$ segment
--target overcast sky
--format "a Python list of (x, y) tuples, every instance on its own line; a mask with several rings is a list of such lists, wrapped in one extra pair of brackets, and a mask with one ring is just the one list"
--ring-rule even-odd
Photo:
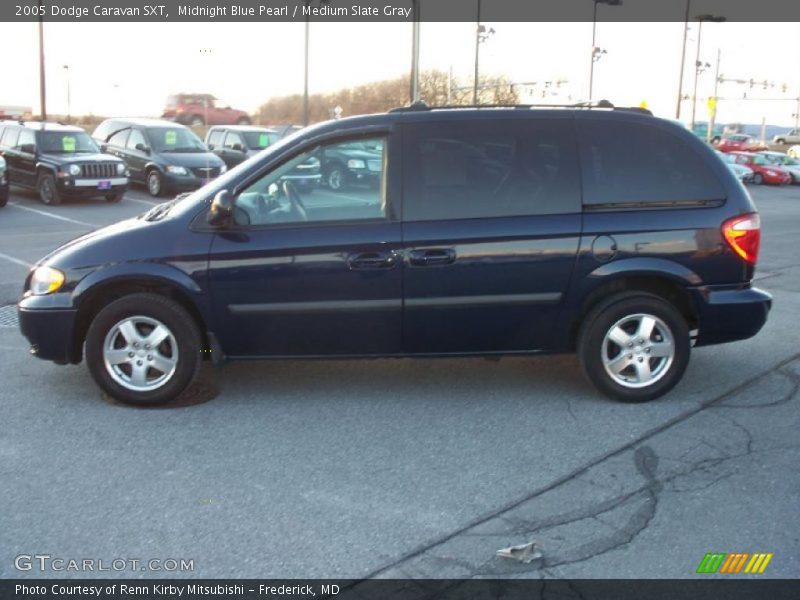
[[(72, 114), (131, 115), (159, 115), (168, 94), (184, 91), (210, 92), (250, 112), (271, 96), (303, 92), (303, 23), (196, 23), (131, 24), (117, 23), (46, 23), (45, 32), (49, 112), (66, 114), (66, 63), (70, 73)], [(699, 79), (697, 120), (706, 120), (706, 97), (712, 94), (717, 48), (722, 49), (721, 72), (726, 77), (765, 79), (790, 86), (788, 92), (728, 84), (721, 85), (718, 121), (758, 122), (765, 116), (769, 123), (791, 125), (797, 103), (787, 99), (800, 95), (799, 23), (707, 23), (703, 25), (701, 61), (713, 64)], [(594, 97), (636, 106), (643, 101), (659, 116), (673, 117), (675, 113), (683, 23), (605, 23), (597, 24), (597, 45), (608, 51), (595, 66)], [(481, 46), (481, 72), (506, 75), (516, 82), (566, 79), (560, 95), (547, 101), (579, 101), (587, 96), (592, 23), (485, 23), (497, 32)], [(310, 92), (323, 92), (408, 73), (411, 56), (411, 25), (407, 23), (324, 23), (311, 25)], [(37, 31), (36, 23), (0, 23), (0, 39), (7, 51), (4, 61), (0, 105), (38, 106)], [(472, 81), (475, 23), (422, 23), (421, 28), (421, 68), (451, 69), (464, 82)], [(690, 25), (683, 93), (692, 92), (698, 24)], [(683, 103), (682, 119), (690, 119), (691, 102)], [(744, 91), (751, 98), (774, 98), (770, 100), (741, 100)]]

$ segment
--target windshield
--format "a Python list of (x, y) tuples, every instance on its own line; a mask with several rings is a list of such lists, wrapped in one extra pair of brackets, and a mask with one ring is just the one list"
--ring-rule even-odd
[(277, 141), (281, 137), (275, 132), (269, 132), (249, 131), (247, 132), (243, 132), (246, 144), (250, 149), (257, 150), (261, 150), (268, 147)]
[(182, 127), (159, 127), (157, 128), (148, 128), (147, 133), (153, 148), (157, 152), (195, 153), (208, 152), (202, 141), (191, 131)]
[(42, 132), (40, 135), (40, 150), (45, 153), (99, 153), (100, 151), (97, 145), (87, 133), (83, 132)]
[(754, 164), (761, 165), (768, 165), (772, 164), (768, 159), (760, 155), (756, 155), (752, 157), (752, 161)]

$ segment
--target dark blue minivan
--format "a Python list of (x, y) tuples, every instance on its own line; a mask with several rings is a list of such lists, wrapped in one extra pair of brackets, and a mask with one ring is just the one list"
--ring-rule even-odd
[[(28, 276), (19, 309), (21, 327), (35, 356), (60, 363), (78, 363), (85, 357), (94, 379), (108, 394), (124, 402), (146, 405), (172, 400), (191, 383), (202, 360), (303, 357), (381, 357), (491, 355), (577, 352), (586, 375), (605, 394), (626, 402), (648, 401), (669, 391), (681, 379), (692, 347), (750, 338), (765, 324), (772, 298), (751, 285), (760, 242), (760, 220), (749, 194), (716, 155), (689, 131), (641, 111), (609, 107), (542, 109), (533, 107), (440, 109), (417, 105), (383, 114), (343, 119), (310, 127), (278, 142), (191, 195), (156, 206), (147, 213), (78, 238), (39, 261)], [(321, 187), (302, 197), (287, 175), (310, 158), (329, 155), (357, 141), (375, 148), (379, 185), (341, 190)]]

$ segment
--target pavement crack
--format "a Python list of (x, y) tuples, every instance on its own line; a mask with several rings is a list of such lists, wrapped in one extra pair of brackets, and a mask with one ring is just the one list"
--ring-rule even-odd
[[(777, 371), (791, 379), (796, 379), (784, 370), (787, 365), (800, 358), (799, 352), (787, 358), (759, 374), (750, 378), (722, 393), (685, 411), (646, 431), (634, 439), (591, 460), (569, 473), (509, 503), (485, 514), (445, 534), (424, 542), (416, 548), (393, 560), (374, 569), (348, 587), (356, 586), (361, 581), (377, 577), (386, 572), (486, 523), (503, 516), (526, 503), (562, 486), (585, 474), (591, 469), (634, 448), (637, 468), (647, 481), (646, 485), (638, 490), (610, 500), (600, 504), (609, 507), (606, 511), (598, 510), (598, 506), (582, 509), (561, 515), (561, 519), (570, 519), (577, 515), (586, 513), (590, 517), (605, 512), (638, 494), (645, 493), (645, 503), (628, 521), (615, 538), (606, 541), (600, 540), (584, 550), (585, 557), (558, 563), (565, 564), (585, 561), (625, 545), (646, 529), (656, 513), (658, 494), (663, 488), (663, 482), (657, 480), (655, 473), (658, 463), (658, 458), (652, 449), (642, 444), (657, 435), (711, 408), (732, 406), (723, 402), (727, 399), (734, 397)], [(735, 455), (701, 461), (682, 474), (690, 473), (706, 465), (710, 466), (741, 456)], [(534, 532), (553, 519), (530, 522)], [(788, 402), (800, 384), (799, 377), (790, 394), (779, 401)], [(545, 559), (545, 566), (555, 566)], [(516, 523), (521, 525), (528, 523), (523, 520)], [(669, 481), (681, 474), (665, 479)]]

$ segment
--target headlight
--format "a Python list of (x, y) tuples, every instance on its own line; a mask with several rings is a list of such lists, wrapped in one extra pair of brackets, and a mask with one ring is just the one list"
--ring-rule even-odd
[(69, 174), (73, 176), (77, 176), (81, 174), (81, 168), (79, 165), (73, 164), (68, 166), (67, 170)]
[(30, 282), (30, 290), (33, 295), (46, 295), (57, 291), (63, 286), (65, 279), (64, 273), (57, 269), (44, 266), (36, 268), (33, 272)]
[(125, 174), (126, 170), (126, 165), (123, 163), (118, 163), (116, 167), (117, 175), (121, 175)]
[(227, 165), (223, 164), (220, 168), (220, 174), (222, 174), (226, 172), (228, 168)]
[(187, 175), (187, 168), (180, 166), (167, 166), (166, 169), (167, 173), (178, 175)]
[(353, 169), (363, 169), (367, 166), (366, 165), (364, 161), (359, 159), (350, 159), (347, 163), (348, 168)]

